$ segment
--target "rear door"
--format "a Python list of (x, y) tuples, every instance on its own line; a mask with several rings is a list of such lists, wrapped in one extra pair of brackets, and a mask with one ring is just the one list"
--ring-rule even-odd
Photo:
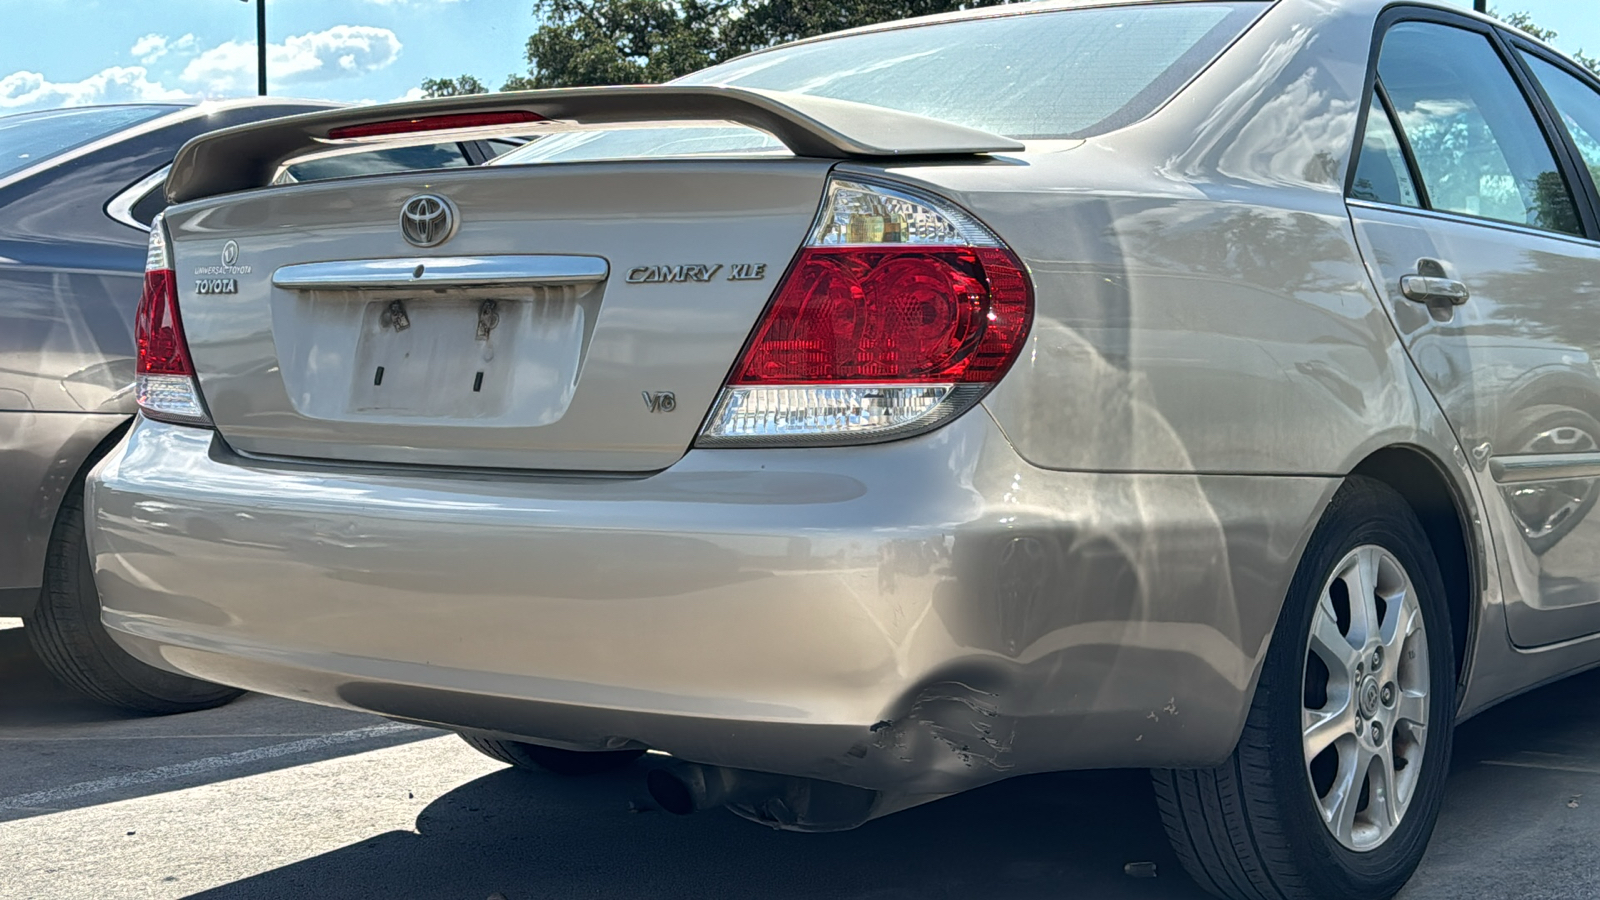
[(1573, 165), (1575, 154), (1516, 52), (1503, 36), (1478, 22), (1429, 11), (1402, 11), (1388, 16), (1349, 205), (1361, 248), (1415, 362), (1454, 427), (1486, 497), (1501, 564), (1511, 636), (1521, 646), (1543, 645), (1600, 631), (1600, 516), (1594, 513), (1600, 470), (1600, 261), (1588, 173)]

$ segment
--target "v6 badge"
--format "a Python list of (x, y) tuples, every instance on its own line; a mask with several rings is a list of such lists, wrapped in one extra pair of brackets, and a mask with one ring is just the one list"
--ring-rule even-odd
[(650, 413), (669, 413), (674, 411), (676, 407), (675, 396), (673, 392), (652, 392), (646, 391), (641, 394)]

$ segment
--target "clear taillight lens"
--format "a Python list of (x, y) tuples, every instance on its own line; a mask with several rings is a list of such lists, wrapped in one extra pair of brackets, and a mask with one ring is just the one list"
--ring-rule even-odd
[(728, 381), (698, 442), (701, 446), (814, 445), (884, 440), (925, 432), (971, 407), (1009, 368), (1020, 353), (1032, 322), (1032, 287), (1020, 261), (992, 232), (952, 204), (905, 188), (855, 180), (833, 179), (811, 237), (790, 269)]
[(176, 423), (208, 426), (212, 423), (204, 409), (179, 314), (176, 281), (166, 240), (164, 222), (159, 216), (152, 224), (143, 289), (135, 319), (136, 359), (136, 403), (147, 418)]

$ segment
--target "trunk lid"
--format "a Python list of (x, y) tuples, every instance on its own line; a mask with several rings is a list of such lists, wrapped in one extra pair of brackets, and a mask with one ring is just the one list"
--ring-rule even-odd
[[(246, 453), (360, 462), (553, 470), (636, 472), (663, 469), (684, 454), (815, 215), (831, 163), (816, 159), (635, 161), (451, 170), (291, 186), (188, 203), (167, 214), (183, 320), (201, 387), (215, 425), (231, 446)], [(423, 194), (444, 202), (456, 216), (436, 245), (423, 250), (402, 236), (402, 208)]]

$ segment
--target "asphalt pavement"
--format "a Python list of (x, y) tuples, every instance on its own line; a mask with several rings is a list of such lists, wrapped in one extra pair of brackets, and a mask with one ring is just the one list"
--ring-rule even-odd
[[(1139, 772), (1080, 773), (1020, 778), (898, 814), (839, 835), (776, 833), (719, 811), (680, 819), (653, 809), (642, 786), (647, 760), (620, 774), (576, 780), (506, 769), (446, 734), (367, 716), (252, 695), (221, 709), (166, 718), (142, 719), (104, 709), (55, 684), (30, 654), (17, 621), (0, 619), (0, 898), (441, 898), (521, 900), (579, 898), (848, 898), (860, 900), (963, 898), (1199, 898), (1164, 842), (1147, 779)], [(1462, 726), (1445, 811), (1428, 857), (1403, 899), (1591, 900), (1600, 888), (1600, 673), (1568, 680), (1499, 707)]]

